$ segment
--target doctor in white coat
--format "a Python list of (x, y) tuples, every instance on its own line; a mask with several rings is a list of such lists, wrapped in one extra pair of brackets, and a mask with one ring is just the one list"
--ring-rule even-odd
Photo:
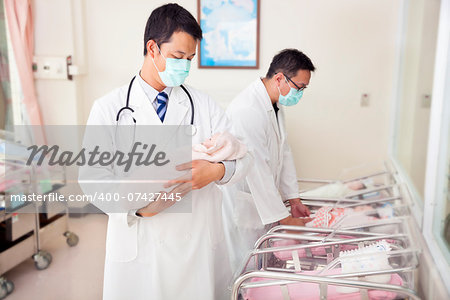
[[(290, 148), (288, 144), (284, 121), (284, 113), (280, 106), (289, 106), (297, 104), (310, 81), (311, 73), (315, 68), (310, 59), (303, 53), (295, 49), (286, 49), (275, 55), (265, 78), (258, 78), (232, 101), (227, 110), (227, 114), (232, 121), (236, 135), (242, 137), (249, 148), (253, 150), (254, 162), (245, 179), (230, 187), (223, 187), (229, 201), (224, 201), (224, 220), (226, 227), (227, 243), (230, 250), (232, 270), (236, 272), (258, 238), (267, 231), (267, 226), (276, 222), (286, 225), (304, 225), (310, 218), (300, 219), (309, 216), (309, 210), (301, 203), (299, 196), (296, 171)], [(289, 200), (291, 207), (291, 214), (283, 202)]]
[[(184, 170), (192, 169), (192, 213), (160, 213), (171, 205), (164, 201), (157, 201), (142, 208), (121, 213), (109, 213), (106, 246), (103, 299), (169, 299), (189, 299), (196, 300), (229, 299), (227, 287), (231, 276), (222, 221), (222, 194), (217, 185), (236, 182), (245, 175), (249, 158), (248, 154), (242, 160), (214, 163), (203, 161), (194, 161), (183, 166)], [(180, 86), (189, 73), (190, 62), (195, 54), (198, 42), (202, 37), (200, 26), (189, 12), (177, 4), (167, 4), (154, 10), (147, 21), (144, 40), (145, 45), (143, 66), (131, 86), (129, 107), (134, 111), (132, 115), (138, 125), (190, 125), (192, 111), (188, 95)], [(219, 106), (206, 95), (189, 86), (184, 85), (192, 98), (195, 109), (194, 122), (197, 131), (192, 140), (193, 144), (202, 142), (216, 133), (231, 130), (229, 121)], [(116, 125), (117, 112), (125, 106), (129, 84), (115, 90), (94, 102), (87, 125)], [(80, 178), (114, 178), (114, 168), (110, 166), (100, 169), (84, 168), (80, 169)], [(179, 192), (184, 196), (188, 191), (183, 184), (173, 183), (173, 193)], [(85, 184), (80, 184), (86, 193), (94, 192)]]

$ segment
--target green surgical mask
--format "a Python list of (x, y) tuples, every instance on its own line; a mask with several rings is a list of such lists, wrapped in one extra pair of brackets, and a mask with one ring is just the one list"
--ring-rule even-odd
[(168, 87), (174, 87), (182, 85), (189, 74), (191, 62), (190, 60), (184, 59), (165, 58), (160, 49), (158, 45), (157, 46), (160, 53), (166, 61), (166, 66), (164, 71), (160, 72), (155, 63), (153, 57), (152, 60), (163, 83)]
[[(302, 97), (303, 93), (303, 90), (298, 91), (297, 89), (290, 87), (290, 90), (288, 94), (283, 96), (280, 91), (279, 87), (277, 87), (279, 91), (279, 97), (278, 101), (281, 105), (288, 106), (292, 106), (298, 103)], [(288, 84), (289, 85), (288, 81), (285, 79)]]

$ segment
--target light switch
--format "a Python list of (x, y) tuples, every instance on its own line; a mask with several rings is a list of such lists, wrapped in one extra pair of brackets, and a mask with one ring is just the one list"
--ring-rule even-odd
[(421, 104), (422, 108), (430, 108), (431, 106), (431, 95), (429, 94), (423, 94), (421, 98)]
[(361, 107), (368, 107), (370, 103), (370, 98), (368, 93), (364, 93), (361, 95), (361, 99), (360, 103)]

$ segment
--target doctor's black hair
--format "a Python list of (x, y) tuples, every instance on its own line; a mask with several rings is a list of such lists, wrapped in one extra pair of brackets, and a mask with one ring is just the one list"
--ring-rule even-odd
[(267, 73), (265, 78), (272, 78), (276, 74), (280, 72), (290, 77), (294, 77), (299, 70), (304, 70), (315, 71), (315, 67), (309, 57), (308, 57), (302, 52), (296, 49), (284, 49), (274, 56)]
[(144, 36), (144, 56), (147, 55), (147, 50), (146, 45), (149, 40), (153, 40), (157, 43), (159, 47), (164, 43), (169, 41), (173, 33), (178, 32), (185, 32), (189, 34), (197, 40), (202, 40), (202, 32), (201, 27), (189, 11), (179, 5), (174, 3), (170, 3), (159, 7), (153, 10), (147, 21)]

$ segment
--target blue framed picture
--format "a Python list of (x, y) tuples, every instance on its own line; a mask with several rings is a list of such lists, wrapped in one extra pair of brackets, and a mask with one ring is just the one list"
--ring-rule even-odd
[(233, 68), (256, 69), (259, 67), (259, 0), (198, 0), (198, 19), (203, 32), (203, 39), (200, 44), (199, 49), (199, 68)]

